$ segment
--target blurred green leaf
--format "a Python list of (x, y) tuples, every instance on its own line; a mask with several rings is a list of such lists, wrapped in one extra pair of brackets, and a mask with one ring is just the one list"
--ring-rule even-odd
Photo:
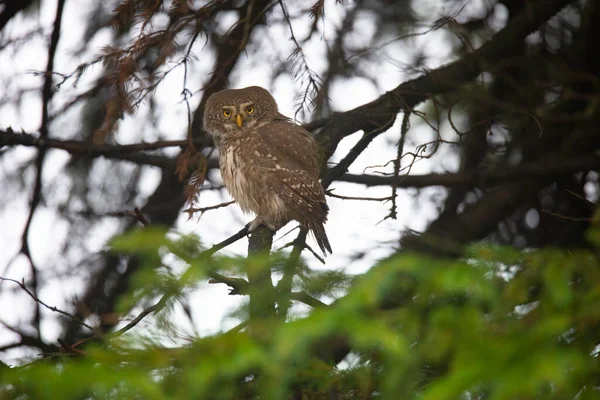
[(164, 227), (152, 226), (151, 226), (140, 229), (131, 231), (116, 237), (111, 240), (110, 245), (111, 249), (115, 251), (136, 254), (136, 253), (155, 252), (162, 246), (167, 246), (171, 244), (171, 242), (167, 237), (168, 230)]
[[(321, 399), (337, 393), (338, 398), (433, 399), (539, 399), (594, 398), (600, 369), (597, 356), (600, 301), (600, 266), (595, 249), (570, 251), (549, 249), (523, 251), (479, 245), (464, 260), (446, 260), (411, 254), (388, 257), (360, 277), (348, 277), (340, 272), (318, 273), (302, 270), (302, 287), (316, 294), (331, 294), (335, 289), (340, 297), (329, 306), (313, 310), (305, 317), (289, 321), (277, 319), (253, 322), (252, 329), (190, 339), (184, 347), (166, 348), (163, 339), (179, 334), (169, 326), (170, 313), (163, 314), (149, 330), (137, 326), (123, 336), (85, 347), (81, 356), (62, 354), (23, 367), (2, 369), (1, 398), (94, 398), (207, 399), (256, 398), (279, 399), (292, 397)], [(201, 272), (188, 281), (179, 279), (190, 268), (195, 271), (220, 271), (234, 276), (248, 268), (260, 269), (282, 264), (284, 259), (255, 258), (203, 257), (200, 243), (194, 236), (178, 236), (158, 230), (142, 230), (113, 241), (115, 250), (156, 255), (160, 261), (172, 255), (185, 266), (178, 274), (162, 263), (141, 267), (133, 276), (131, 295), (122, 300), (129, 309), (169, 292), (173, 297), (172, 305), (181, 297), (185, 286), (203, 278)], [(335, 348), (346, 348), (350, 352), (343, 363), (335, 367), (328, 359), (317, 358)]]

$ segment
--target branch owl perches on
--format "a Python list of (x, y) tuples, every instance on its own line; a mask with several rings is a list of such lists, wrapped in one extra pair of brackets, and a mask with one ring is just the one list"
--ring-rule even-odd
[(324, 191), (319, 181), (319, 153), (317, 144), (310, 133), (279, 112), (275, 99), (268, 91), (260, 87), (253, 86), (241, 89), (224, 90), (214, 94), (207, 101), (204, 116), (204, 127), (213, 138), (219, 152), (220, 169), (225, 186), (244, 212), (253, 212), (256, 216), (248, 229), (252, 231), (262, 224), (274, 231), (294, 219), (312, 232), (320, 248), (325, 255), (332, 252), (324, 227), (328, 212)]

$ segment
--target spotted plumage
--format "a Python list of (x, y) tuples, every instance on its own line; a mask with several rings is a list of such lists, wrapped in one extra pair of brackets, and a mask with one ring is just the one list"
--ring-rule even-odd
[(319, 181), (319, 152), (316, 142), (306, 130), (278, 112), (277, 105), (270, 93), (261, 87), (254, 86), (242, 89), (226, 90), (213, 94), (207, 101), (204, 117), (204, 127), (213, 138), (219, 151), (220, 169), (225, 186), (244, 212), (252, 212), (257, 216), (250, 226), (250, 231), (262, 224), (275, 231), (291, 220), (296, 220), (311, 231), (324, 254), (332, 252), (324, 227), (327, 218), (328, 210), (323, 189)]

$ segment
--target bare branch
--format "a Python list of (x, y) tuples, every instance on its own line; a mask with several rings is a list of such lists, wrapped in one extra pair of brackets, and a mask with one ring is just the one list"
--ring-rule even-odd
[[(61, 30), (62, 21), (64, 6), (66, 0), (58, 0), (55, 19), (48, 49), (48, 56), (46, 70), (46, 75), (42, 87), (41, 95), (42, 97), (42, 115), (40, 129), (40, 137), (46, 139), (49, 135), (49, 115), (50, 103), (54, 97), (53, 74), (55, 57)], [(32, 258), (29, 241), (29, 234), (34, 215), (38, 206), (42, 199), (43, 172), (42, 170), (46, 154), (46, 148), (40, 148), (35, 162), (36, 172), (35, 182), (32, 193), (29, 213), (21, 237), (21, 247), (20, 252), (26, 256), (29, 262), (31, 270), (31, 286), (33, 294), (37, 298), (38, 283), (38, 271)], [(41, 336), (41, 317), (39, 303), (36, 303), (34, 318), (34, 325)]]
[(63, 315), (69, 318), (87, 328), (92, 331), (96, 330), (91, 326), (87, 324), (73, 315), (65, 311), (53, 306), (51, 306), (44, 302), (40, 299), (31, 291), (27, 287), (24, 282), (20, 282), (14, 279), (2, 277), (0, 277), (0, 281), (4, 281), (11, 282), (16, 284), (25, 292), (37, 303), (43, 306), (49, 310)]
[[(16, 133), (10, 128), (6, 130), (0, 130), (0, 146), (20, 145), (45, 149), (51, 148), (64, 150), (71, 154), (75, 154), (93, 158), (100, 157), (128, 161), (139, 164), (159, 167), (163, 169), (174, 170), (177, 161), (172, 158), (164, 156), (145, 154), (135, 154), (142, 151), (155, 150), (170, 147), (182, 147), (188, 144), (187, 140), (160, 141), (148, 143), (142, 143), (122, 145), (92, 145), (81, 141), (50, 139), (37, 138), (33, 135), (26, 133)], [(218, 166), (216, 161), (209, 160), (209, 168), (214, 168)], [(200, 146), (206, 143), (199, 138), (195, 143)]]
[(391, 200), (392, 198), (391, 196), (383, 197), (366, 197), (348, 196), (338, 195), (333, 193), (334, 189), (330, 189), (325, 192), (325, 194), (331, 197), (338, 198), (344, 200), (348, 200), (369, 201), (376, 201), (378, 202)]
[(380, 126), (364, 134), (363, 136), (348, 153), (336, 166), (328, 170), (325, 176), (322, 178), (321, 183), (324, 189), (327, 189), (331, 184), (335, 180), (344, 174), (350, 166), (356, 159), (378, 135), (386, 131), (394, 123), (395, 117), (393, 117)]
[(188, 213), (190, 219), (192, 217), (194, 213), (198, 212), (203, 213), (207, 211), (221, 208), (226, 207), (230, 205), (235, 203), (234, 199), (231, 201), (225, 202), (217, 204), (212, 206), (202, 207), (198, 208), (190, 207), (189, 208), (184, 210), (183, 212)]
[(411, 187), (418, 188), (433, 186), (456, 187), (470, 188), (475, 187), (489, 187), (505, 183), (531, 180), (575, 173), (585, 171), (600, 169), (600, 157), (587, 155), (576, 158), (546, 160), (522, 165), (515, 167), (507, 167), (503, 169), (485, 170), (473, 170), (456, 173), (415, 175), (395, 176), (362, 175), (346, 174), (339, 178), (340, 181), (362, 184), (369, 186), (382, 186), (395, 185), (401, 188), (407, 188)]
[(159, 302), (153, 305), (146, 308), (139, 314), (130, 322), (122, 328), (109, 335), (109, 337), (117, 337), (122, 335), (137, 325), (144, 318), (151, 313), (161, 310), (164, 306), (166, 302), (167, 298), (163, 297)]
[(322, 131), (316, 135), (323, 148), (325, 157), (329, 158), (333, 153), (342, 139), (358, 131), (370, 132), (386, 124), (402, 110), (411, 110), (418, 104), (438, 94), (446, 93), (455, 90), (475, 78), (483, 71), (493, 71), (495, 63), (512, 50), (514, 44), (522, 40), (564, 7), (574, 2), (574, 0), (547, 0), (533, 2), (514, 18), (505, 28), (501, 30), (490, 40), (476, 50), (457, 61), (428, 72), (419, 77), (400, 85), (371, 102), (345, 112), (332, 115), (329, 122)]

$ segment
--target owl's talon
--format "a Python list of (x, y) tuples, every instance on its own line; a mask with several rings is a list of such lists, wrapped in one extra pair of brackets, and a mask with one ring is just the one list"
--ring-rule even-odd
[(260, 225), (262, 225), (266, 227), (272, 231), (276, 233), (277, 229), (273, 224), (268, 223), (261, 218), (258, 217), (251, 221), (249, 225), (248, 232), (251, 233), (255, 231)]

